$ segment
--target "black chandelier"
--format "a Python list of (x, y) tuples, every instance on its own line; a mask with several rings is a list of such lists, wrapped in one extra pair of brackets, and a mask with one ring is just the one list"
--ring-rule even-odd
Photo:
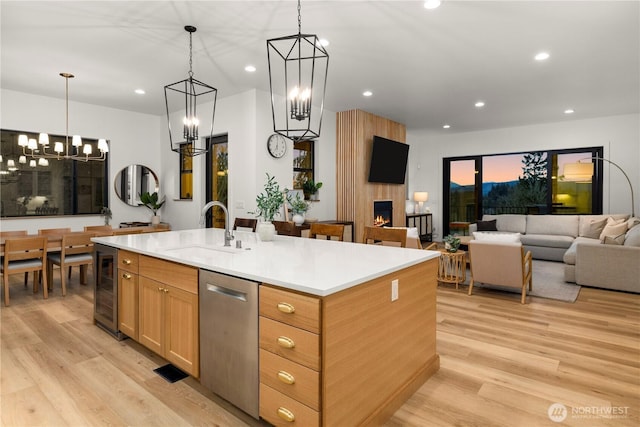
[[(189, 34), (189, 71), (187, 79), (168, 85), (164, 87), (166, 110), (171, 150), (189, 157), (193, 157), (208, 152), (208, 147), (198, 147), (199, 131), (203, 126), (209, 129), (208, 133), (203, 140), (205, 145), (207, 138), (213, 137), (213, 126), (217, 96), (217, 89), (194, 78), (192, 68), (192, 35), (197, 29), (193, 26), (185, 26), (184, 28)], [(177, 117), (181, 117), (181, 123), (175, 127), (177, 131), (172, 131), (171, 120), (171, 114), (182, 110), (185, 113), (179, 116), (174, 113), (174, 121), (178, 121)], [(201, 119), (208, 117), (208, 109), (211, 109), (211, 119), (209, 123)], [(207, 114), (198, 115), (203, 112)]]
[[(315, 34), (301, 34), (301, 12), (300, 0), (298, 0), (298, 33), (294, 35), (281, 37), (267, 40), (267, 44), (272, 113), (275, 132), (295, 141), (300, 141), (314, 139), (320, 136), (328, 67), (328, 53)], [(312, 109), (314, 104), (319, 106), (317, 110)]]

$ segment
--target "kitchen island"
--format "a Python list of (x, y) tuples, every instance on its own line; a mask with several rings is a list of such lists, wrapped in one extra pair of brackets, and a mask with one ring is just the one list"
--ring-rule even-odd
[[(369, 425), (382, 423), (439, 368), (439, 358), (436, 352), (436, 281), (438, 252), (279, 236), (270, 242), (260, 242), (254, 233), (236, 232), (236, 241), (241, 240), (241, 248), (223, 246), (223, 230), (200, 229), (147, 234), (94, 238), (96, 243), (117, 248), (120, 252), (139, 256), (140, 288), (127, 294), (139, 301), (119, 301), (127, 309), (140, 308), (139, 317), (124, 314), (129, 326), (143, 317), (145, 289), (157, 289), (166, 294), (175, 288), (194, 290), (197, 298), (197, 285), (190, 287), (189, 283), (161, 284), (181, 277), (193, 282), (193, 270), (202, 269), (257, 282), (259, 287), (259, 322), (260, 416), (274, 425), (289, 425), (292, 421), (301, 425)], [(193, 317), (194, 306), (182, 298), (181, 312)], [(133, 338), (148, 346), (141, 337), (149, 335), (140, 328)], [(189, 373), (198, 378), (199, 371), (195, 365)], [(190, 361), (197, 366), (198, 355)], [(200, 365), (205, 366), (210, 361), (200, 360)], [(205, 328), (197, 324), (190, 329)], [(148, 282), (157, 286), (142, 286)]]

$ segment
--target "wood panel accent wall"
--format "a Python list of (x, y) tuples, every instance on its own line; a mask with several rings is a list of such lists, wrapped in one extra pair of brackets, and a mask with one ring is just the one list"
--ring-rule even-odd
[(405, 185), (369, 183), (368, 177), (373, 135), (379, 136), (400, 142), (406, 143), (406, 129), (403, 124), (360, 110), (350, 110), (337, 113), (337, 133), (336, 137), (337, 149), (337, 179), (336, 183), (337, 193), (337, 219), (341, 221), (354, 221), (354, 231), (355, 241), (361, 243), (365, 225), (373, 225), (373, 202), (377, 200), (391, 200), (393, 204), (393, 226), (405, 226), (405, 200), (406, 194)]

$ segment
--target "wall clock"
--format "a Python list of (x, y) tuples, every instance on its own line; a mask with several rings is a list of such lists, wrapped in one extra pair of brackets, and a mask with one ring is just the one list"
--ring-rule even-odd
[(286, 140), (282, 135), (275, 133), (270, 135), (268, 139), (267, 144), (268, 151), (271, 156), (275, 158), (279, 158), (283, 157), (286, 152), (287, 147)]

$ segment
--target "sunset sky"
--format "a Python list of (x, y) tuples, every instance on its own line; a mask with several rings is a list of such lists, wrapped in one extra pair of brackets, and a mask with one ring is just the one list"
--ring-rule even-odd
[[(522, 174), (522, 159), (525, 154), (515, 154), (511, 155), (487, 156), (483, 157), (483, 182), (505, 182), (517, 180)], [(475, 180), (474, 160), (464, 160), (451, 163), (451, 181), (461, 185), (473, 185)], [(559, 169), (559, 174), (563, 173), (565, 163), (573, 163), (592, 155), (589, 153), (578, 153), (574, 154), (563, 154), (558, 157)], [(582, 160), (582, 164), (590, 161)]]

